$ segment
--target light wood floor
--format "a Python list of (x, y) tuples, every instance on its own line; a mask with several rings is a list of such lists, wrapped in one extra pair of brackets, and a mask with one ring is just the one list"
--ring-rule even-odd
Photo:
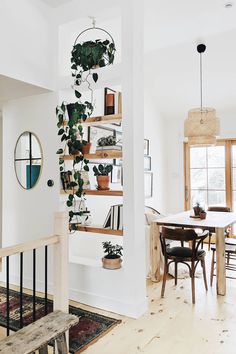
[(215, 282), (214, 278), (214, 287), (209, 289), (207, 293), (205, 291), (202, 278), (196, 278), (196, 303), (193, 307), (191, 303), (191, 296), (190, 279), (179, 280), (178, 285), (174, 286), (173, 278), (167, 281), (165, 299), (160, 299), (160, 291), (161, 283), (155, 284), (148, 282), (148, 293), (149, 307), (147, 313), (137, 320), (132, 319), (85, 306), (77, 303), (71, 302), (72, 305), (79, 306), (106, 315), (117, 318), (122, 319), (122, 323), (116, 327), (97, 342), (82, 353), (89, 354), (137, 354), (141, 353), (152, 354), (232, 354), (236, 352), (236, 280), (231, 280), (227, 279), (227, 295), (224, 297), (216, 295)]

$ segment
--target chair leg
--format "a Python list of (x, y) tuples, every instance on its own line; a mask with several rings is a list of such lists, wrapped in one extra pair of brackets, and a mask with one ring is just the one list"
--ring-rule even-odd
[(208, 251), (210, 251), (211, 245), (211, 234), (209, 234), (208, 239)]
[(195, 304), (195, 277), (194, 266), (194, 262), (192, 262), (191, 267), (191, 279), (192, 295), (192, 303)]
[(204, 282), (206, 291), (208, 291), (207, 279), (206, 274), (205, 259), (204, 259), (202, 260), (201, 261), (201, 267), (202, 265), (203, 274)]
[(166, 281), (168, 269), (168, 266), (166, 262), (165, 261), (164, 271), (162, 283), (161, 295), (162, 299), (164, 296)]
[(212, 288), (213, 280), (214, 271), (215, 257), (215, 250), (213, 250), (212, 253), (211, 269), (210, 278), (210, 285)]
[(179, 263), (175, 262), (175, 285), (177, 285), (177, 281), (178, 269), (178, 264)]

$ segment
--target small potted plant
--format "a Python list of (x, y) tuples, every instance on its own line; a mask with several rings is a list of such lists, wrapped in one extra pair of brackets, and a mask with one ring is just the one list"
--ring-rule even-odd
[(93, 167), (94, 175), (95, 177), (96, 175), (98, 187), (96, 188), (99, 190), (109, 190), (109, 181), (110, 183), (109, 172), (110, 174), (114, 166), (110, 165), (105, 165), (99, 164), (98, 167), (96, 166)]
[(200, 214), (200, 219), (206, 219), (206, 215), (207, 215), (206, 211), (203, 209), (201, 210), (199, 216)]
[(109, 149), (112, 150), (122, 150), (122, 146), (121, 145), (117, 145), (118, 141), (115, 139), (117, 138), (112, 135), (105, 137), (101, 137), (97, 142), (97, 146), (96, 151)]
[(117, 244), (115, 245), (112, 244), (111, 241), (107, 241), (102, 243), (105, 255), (102, 259), (103, 267), (107, 269), (117, 269), (121, 268), (122, 259), (121, 259), (123, 247)]
[(196, 202), (196, 204), (193, 208), (195, 217), (196, 216), (200, 216), (200, 212), (202, 211), (202, 207), (201, 209), (200, 204), (199, 202)]
[(82, 151), (83, 155), (88, 154), (90, 153), (91, 143), (85, 140), (82, 140)]

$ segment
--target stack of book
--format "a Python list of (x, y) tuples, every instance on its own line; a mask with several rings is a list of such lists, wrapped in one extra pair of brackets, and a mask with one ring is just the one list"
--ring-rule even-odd
[(123, 205), (121, 204), (117, 205), (115, 205), (111, 206), (107, 216), (104, 223), (103, 227), (105, 228), (109, 228), (113, 230), (123, 230)]
[(122, 150), (122, 146), (120, 145), (109, 145), (105, 146), (98, 146), (96, 147), (96, 151), (109, 150), (116, 150), (120, 151)]

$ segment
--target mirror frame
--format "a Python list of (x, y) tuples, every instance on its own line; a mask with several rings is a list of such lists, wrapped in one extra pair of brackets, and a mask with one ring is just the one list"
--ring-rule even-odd
[[(43, 164), (44, 159), (43, 156), (43, 151), (41, 143), (37, 135), (34, 133), (30, 131), (23, 131), (19, 136), (16, 142), (14, 152), (14, 168), (16, 177), (19, 184), (22, 188), (23, 189), (29, 191), (36, 187), (39, 182), (40, 179), (42, 174)], [(23, 186), (18, 177), (17, 171), (16, 168), (16, 161), (19, 159), (16, 159), (16, 151), (18, 143), (20, 139), (25, 133), (28, 133), (34, 135), (39, 145), (41, 156), (41, 165), (40, 172), (38, 178), (36, 182), (31, 188), (27, 188)], [(28, 159), (28, 160), (35, 160), (31, 158)], [(23, 160), (27, 160), (27, 159), (21, 159)]]

